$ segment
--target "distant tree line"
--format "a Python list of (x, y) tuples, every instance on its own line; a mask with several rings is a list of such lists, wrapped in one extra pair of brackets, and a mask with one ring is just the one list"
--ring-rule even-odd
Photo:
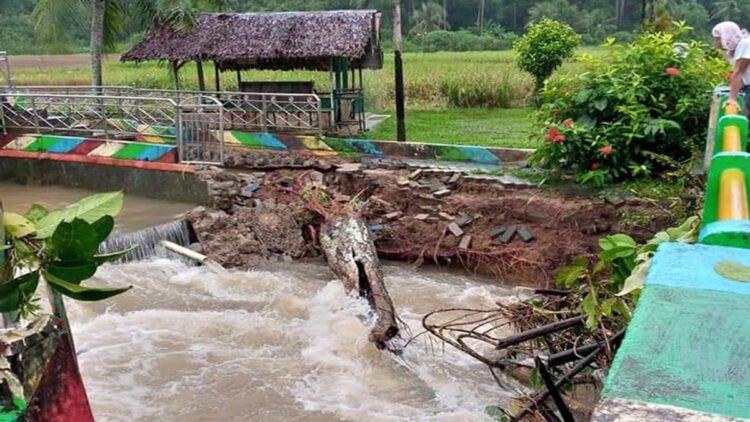
[[(411, 39), (406, 48), (422, 47), (428, 50), (445, 49), (488, 49), (505, 48), (513, 41), (513, 34), (522, 34), (527, 23), (538, 21), (546, 17), (566, 22), (580, 34), (584, 43), (597, 43), (615, 34), (620, 40), (627, 41), (646, 21), (666, 18), (684, 21), (696, 29), (699, 36), (706, 37), (712, 24), (725, 19), (735, 20), (743, 26), (750, 26), (750, 0), (546, 0), (542, 1), (520, 0), (402, 0), (404, 32)], [(15, 53), (56, 53), (89, 51), (91, 0), (0, 0), (0, 48)], [(149, 2), (141, 0), (96, 0), (105, 3), (116, 3), (123, 16), (144, 16), (142, 5), (152, 3), (175, 13), (198, 13), (202, 11), (228, 11), (239, 12), (371, 8), (384, 11), (384, 39), (388, 40), (390, 29), (390, 0), (154, 0)], [(142, 19), (123, 19), (110, 27), (117, 42), (106, 47), (120, 51), (138, 40), (152, 23)], [(64, 4), (68, 11), (49, 20), (50, 9)], [(428, 35), (436, 31), (451, 32)]]

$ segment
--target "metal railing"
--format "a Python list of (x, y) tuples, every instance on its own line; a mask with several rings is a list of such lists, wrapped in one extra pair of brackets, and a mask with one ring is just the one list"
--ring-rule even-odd
[(225, 128), (258, 132), (288, 132), (314, 134), (321, 134), (333, 128), (331, 120), (324, 118), (320, 97), (316, 94), (228, 92), (149, 89), (120, 86), (93, 87), (89, 86), (21, 86), (13, 88), (13, 92), (62, 94), (67, 95), (94, 95), (154, 98), (167, 98), (179, 103), (186, 99), (198, 97), (210, 97), (219, 101), (224, 106)]
[(135, 140), (145, 136), (156, 136), (176, 139), (175, 127), (178, 104), (171, 99), (118, 96), (82, 95), (35, 93), (7, 93), (2, 96), (2, 114), (8, 128), (16, 128), (43, 134), (73, 135), (103, 137), (104, 139)]
[(6, 91), (0, 94), (0, 121), (4, 122), (7, 129), (19, 132), (96, 138), (126, 142), (140, 141), (178, 145), (179, 161), (186, 162), (223, 163), (224, 149), (224, 106), (219, 100), (205, 95), (184, 98), (180, 103), (170, 98), (48, 93)]

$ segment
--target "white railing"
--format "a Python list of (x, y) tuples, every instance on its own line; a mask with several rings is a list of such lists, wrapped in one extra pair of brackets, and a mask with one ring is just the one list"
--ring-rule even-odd
[(223, 163), (224, 145), (225, 107), (219, 100), (203, 94), (184, 98), (179, 102), (171, 98), (98, 95), (7, 91), (0, 94), (0, 121), (4, 122), (6, 130), (17, 132), (100, 138), (105, 140), (158, 142), (177, 145), (180, 162)]
[(89, 86), (21, 86), (13, 88), (13, 92), (62, 94), (67, 95), (91, 95), (168, 98), (178, 103), (189, 98), (205, 96), (217, 99), (224, 106), (225, 128), (255, 132), (289, 132), (315, 134), (322, 134), (333, 127), (329, 115), (322, 110), (320, 97), (316, 94), (228, 92), (149, 89), (120, 86), (93, 87)]

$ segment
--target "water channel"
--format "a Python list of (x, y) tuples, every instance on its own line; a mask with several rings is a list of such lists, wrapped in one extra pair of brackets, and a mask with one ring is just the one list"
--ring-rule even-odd
[[(369, 330), (359, 316), (366, 314), (366, 302), (346, 295), (326, 266), (319, 264), (272, 264), (247, 272), (234, 271), (220, 276), (172, 257), (162, 256), (150, 260), (102, 267), (90, 284), (133, 285), (130, 292), (99, 304), (67, 301), (83, 376), (97, 421), (444, 421), (491, 421), (484, 413), (485, 406), (506, 402), (511, 394), (499, 388), (481, 364), (422, 335), (399, 357), (377, 350), (367, 339)], [(497, 299), (512, 294), (509, 290), (459, 275), (413, 270), (405, 266), (387, 265), (386, 280), (399, 314), (414, 334), (421, 332), (421, 316), (434, 309), (452, 307), (492, 307)], [(125, 232), (172, 220), (193, 206), (128, 197), (116, 229)], [(49, 187), (24, 187), (0, 183), (0, 196), (6, 209), (23, 212), (33, 202), (58, 207), (85, 195), (86, 191)]]

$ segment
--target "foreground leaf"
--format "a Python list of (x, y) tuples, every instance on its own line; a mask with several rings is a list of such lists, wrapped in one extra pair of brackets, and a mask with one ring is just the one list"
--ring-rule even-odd
[(110, 215), (105, 215), (91, 224), (97, 236), (97, 240), (98, 244), (102, 243), (109, 236), (112, 231), (114, 227), (114, 218)]
[(71, 298), (82, 301), (100, 301), (123, 293), (133, 287), (131, 286), (120, 288), (90, 288), (67, 282), (53, 275), (48, 272), (44, 272), (44, 277), (53, 290)]
[(57, 226), (64, 221), (69, 222), (76, 218), (81, 219), (89, 223), (93, 223), (107, 215), (114, 216), (118, 214), (122, 207), (124, 199), (124, 195), (122, 191), (92, 195), (85, 198), (60, 210), (56, 210), (51, 212), (39, 221), (37, 225), (37, 238), (44, 239), (52, 236)]
[(35, 223), (39, 222), (42, 218), (46, 217), (50, 213), (47, 209), (37, 204), (33, 204), (29, 210), (25, 215), (26, 218)]
[(78, 284), (92, 277), (97, 272), (97, 264), (94, 259), (84, 261), (55, 264), (51, 264), (46, 267), (47, 272), (48, 272), (56, 277), (71, 283)]
[(732, 261), (719, 261), (714, 267), (715, 272), (724, 277), (731, 280), (745, 283), (750, 282), (750, 267), (744, 265), (740, 263)]
[(129, 253), (138, 248), (139, 245), (135, 244), (121, 251), (116, 252), (107, 254), (103, 254), (94, 256), (94, 258), (98, 265), (103, 265), (104, 263), (113, 262), (118, 260)]
[(639, 264), (625, 280), (622, 290), (616, 296), (623, 296), (628, 294), (636, 290), (642, 289), (645, 283), (646, 276), (648, 272), (650, 265), (650, 261), (646, 261)]
[(8, 233), (13, 237), (20, 238), (27, 236), (35, 232), (37, 229), (32, 221), (19, 214), (10, 212), (5, 212), (3, 216), (5, 227)]
[(57, 227), (53, 235), (47, 243), (49, 247), (49, 253), (63, 261), (79, 261), (91, 259), (96, 253), (99, 245), (98, 236), (92, 225), (80, 219), (75, 218), (72, 222), (61, 222)]
[(39, 271), (34, 271), (4, 283), (0, 284), (0, 312), (11, 312), (18, 311), (25, 300), (31, 297), (36, 290), (39, 280)]

